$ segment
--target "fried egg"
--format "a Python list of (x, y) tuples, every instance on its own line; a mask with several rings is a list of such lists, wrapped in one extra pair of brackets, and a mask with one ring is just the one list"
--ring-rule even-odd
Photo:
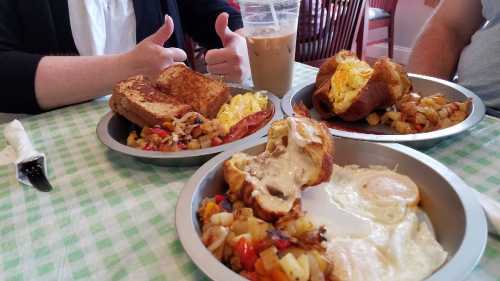
[(335, 166), (329, 182), (305, 191), (302, 196), (302, 206), (315, 223), (325, 225), (327, 232), (327, 254), (334, 264), (332, 279), (343, 281), (375, 281), (379, 280), (414, 281), (423, 280), (442, 265), (447, 258), (447, 254), (435, 238), (430, 222), (423, 211), (418, 208), (419, 192), (417, 185), (408, 177), (383, 167), (360, 168), (356, 166)]
[(232, 97), (230, 101), (222, 106), (219, 111), (216, 118), (222, 126), (225, 132), (227, 134), (232, 126), (233, 126), (244, 118), (252, 114), (266, 109), (268, 102), (268, 97), (259, 92), (251, 93), (253, 92), (247, 92), (247, 93), (236, 95)]
[(418, 188), (414, 182), (408, 177), (382, 167), (362, 168), (354, 166), (341, 167), (337, 165), (334, 169), (330, 184), (335, 187), (331, 189), (332, 196), (339, 205), (350, 212), (366, 217), (376, 222), (391, 224), (400, 222), (405, 216), (408, 208), (412, 206), (416, 206), (419, 200), (419, 193)]

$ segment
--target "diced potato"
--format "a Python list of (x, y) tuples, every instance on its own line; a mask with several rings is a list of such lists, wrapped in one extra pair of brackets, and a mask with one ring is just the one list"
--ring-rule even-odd
[(129, 135), (127, 138), (127, 145), (132, 147), (136, 147), (137, 145), (136, 141), (138, 137), (137, 134), (137, 133), (134, 129)]
[(209, 136), (205, 135), (201, 136), (198, 139), (200, 143), (201, 148), (207, 148), (211, 146), (211, 140)]
[(308, 256), (307, 254), (302, 254), (297, 260), (300, 265), (302, 268), (303, 276), (303, 280), (307, 281), (308, 279), (309, 281), (310, 274), (310, 270)]
[(201, 145), (198, 139), (192, 139), (187, 145), (187, 147), (189, 150), (200, 149), (201, 147)]
[(298, 281), (307, 281), (308, 277), (310, 277), (305, 274), (306, 273), (302, 267), (302, 266), (294, 256), (290, 253), (289, 253), (282, 257), (279, 262), (281, 267), (286, 274), (291, 280)]
[(232, 243), (237, 243), (241, 238), (245, 239), (249, 241), (251, 241), (252, 237), (253, 236), (249, 233), (245, 233), (238, 235), (234, 237), (232, 241), (234, 242)]
[(232, 230), (235, 234), (236, 235), (244, 234), (249, 232), (249, 228), (248, 223), (246, 220), (241, 220), (237, 219), (239, 220), (235, 220), (231, 226), (231, 232)]
[(449, 118), (445, 118), (441, 120), (440, 125), (441, 128), (445, 128), (449, 127), (453, 125), (453, 123)]
[(252, 217), (253, 215), (253, 210), (250, 208), (241, 208), (240, 211), (240, 216), (245, 217)]
[(273, 246), (272, 246), (261, 252), (260, 255), (261, 258), (266, 271), (270, 271), (274, 268), (278, 266), (279, 266), (279, 259), (277, 255), (277, 248)]
[(167, 121), (163, 123), (162, 126), (162, 127), (167, 129), (172, 132), (175, 130), (175, 124), (174, 126), (173, 122), (169, 121)]
[(248, 229), (252, 236), (254, 240), (255, 241), (259, 241), (267, 237), (267, 231), (269, 228), (269, 224), (262, 220), (258, 219), (254, 217), (252, 217), (248, 219), (248, 225), (249, 229)]
[(303, 248), (293, 247), (294, 246), (287, 248), (284, 252), (288, 254), (289, 253), (290, 253), (296, 258), (297, 258), (307, 252), (305, 251), (307, 250), (301, 249)]
[(310, 271), (310, 280), (313, 281), (325, 281), (324, 273), (321, 269), (317, 260), (316, 259), (314, 254), (312, 253), (308, 253), (307, 257), (308, 259)]
[(460, 122), (464, 120), (467, 116), (467, 114), (463, 111), (456, 111), (450, 116), (450, 120), (454, 122)]
[(466, 112), (468, 111), (469, 103), (471, 102), (468, 101), (464, 102), (458, 103), (459, 109), (461, 111)]
[(314, 250), (310, 252), (315, 258), (318, 263), (319, 267), (322, 272), (324, 272), (327, 270), (329, 263), (327, 259), (316, 250)]
[(219, 225), (228, 226), (230, 226), (233, 222), (233, 214), (228, 212), (221, 212), (211, 216), (210, 219), (211, 223)]
[(296, 230), (295, 236), (299, 236), (314, 229), (314, 225), (310, 219), (306, 216), (303, 216), (301, 217), (295, 221), (295, 232)]
[(291, 281), (291, 280), (283, 270), (279, 267), (275, 268), (274, 268), (271, 273), (271, 277), (273, 281)]
[[(435, 124), (439, 121), (439, 116), (438, 112), (434, 109), (430, 107), (419, 107), (419, 112), (425, 115), (426, 118), (431, 122)], [(425, 124), (425, 122), (423, 123), (419, 123), (421, 124)], [(419, 114), (418, 112), (417, 115)]]
[(402, 121), (395, 121), (393, 124), (395, 130), (400, 133), (406, 134), (413, 133), (413, 131), (409, 123)]
[(387, 111), (389, 112), (384, 113), (382, 117), (381, 118), (381, 123), (386, 124), (390, 124), (394, 121), (402, 119), (401, 118), (401, 113), (399, 112), (391, 111)]
[(426, 124), (428, 120), (424, 114), (419, 112), (417, 112), (415, 116), (415, 122), (416, 124), (420, 124), (424, 125)]
[(371, 112), (366, 118), (367, 123), (371, 126), (375, 126), (379, 124), (380, 122), (380, 116), (375, 112)]
[(263, 260), (259, 258), (255, 263), (255, 269), (257, 273), (257, 274), (262, 275), (266, 275), (267, 273), (267, 271), (263, 263)]

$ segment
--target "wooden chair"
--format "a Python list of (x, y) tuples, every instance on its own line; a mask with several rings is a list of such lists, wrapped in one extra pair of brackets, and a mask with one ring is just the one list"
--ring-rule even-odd
[[(357, 54), (361, 59), (366, 52), (367, 46), (375, 44), (387, 42), (388, 44), (388, 56), (393, 59), (394, 53), (394, 32), (395, 14), (398, 0), (369, 0), (358, 32), (357, 41)], [(368, 42), (368, 34), (369, 30), (377, 29), (377, 28), (387, 27), (387, 38), (377, 40)]]
[(297, 32), (296, 55), (296, 61), (302, 62), (316, 67), (321, 65), (323, 61), (332, 56), (342, 49), (351, 49), (360, 21), (366, 0), (301, 0), (298, 28)]

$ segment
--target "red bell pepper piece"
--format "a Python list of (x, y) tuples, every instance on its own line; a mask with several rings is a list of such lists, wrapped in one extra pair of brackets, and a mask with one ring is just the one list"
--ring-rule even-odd
[(224, 197), (226, 196), (219, 194), (215, 196), (215, 200), (217, 204), (218, 204), (224, 200), (226, 198)]
[(169, 134), (166, 130), (159, 128), (152, 128), (150, 129), (152, 133), (156, 134), (162, 138), (163, 138), (169, 135)]
[(235, 245), (234, 247), (235, 253), (239, 256), (240, 260), (240, 262), (244, 270), (249, 271), (254, 271), (255, 262), (256, 262), (258, 258), (254, 248), (251, 242), (244, 238), (241, 238)]
[(278, 249), (279, 250), (286, 250), (290, 245), (291, 244), (289, 240), (285, 239), (279, 239), (275, 241), (274, 240), (274, 244)]

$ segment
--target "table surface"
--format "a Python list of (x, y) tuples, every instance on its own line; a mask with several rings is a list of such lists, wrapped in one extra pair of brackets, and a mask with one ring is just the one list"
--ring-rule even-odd
[[(160, 167), (148, 165), (108, 150), (98, 141), (95, 132), (97, 122), (109, 110), (106, 101), (103, 99), (21, 119), (36, 148), (47, 155), (49, 178), (55, 188), (51, 193), (42, 193), (18, 183), (15, 178), (13, 165), (0, 167), (0, 280), (196, 280), (207, 279), (196, 267), (185, 253), (177, 237), (175, 226), (175, 206), (178, 195), (184, 184), (195, 171), (197, 167)], [(446, 140), (425, 152), (447, 165), (459, 175), (472, 187), (500, 201), (500, 120), (487, 116), (481, 123), (468, 132)], [(490, 236), (484, 256), (468, 280), (500, 280), (500, 239)], [(295, 68), (294, 86), (303, 85), (313, 81), (316, 70), (298, 63)], [(0, 138), (0, 149), (6, 145), (2, 134)], [(0, 125), (1, 133), (5, 125)]]

